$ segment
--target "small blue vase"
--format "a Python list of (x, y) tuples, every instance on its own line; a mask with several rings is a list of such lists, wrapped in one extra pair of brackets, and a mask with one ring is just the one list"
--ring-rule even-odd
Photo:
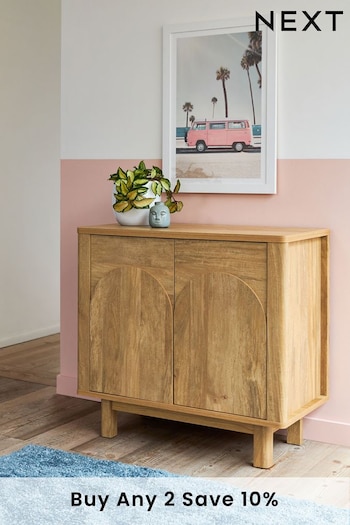
[(156, 228), (167, 228), (170, 224), (170, 212), (168, 207), (162, 202), (157, 202), (149, 209), (149, 223), (151, 227)]

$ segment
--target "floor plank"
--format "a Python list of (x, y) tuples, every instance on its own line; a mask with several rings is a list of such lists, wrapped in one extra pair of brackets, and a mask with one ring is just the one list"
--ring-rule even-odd
[(54, 335), (6, 347), (0, 348), (0, 377), (6, 377), (6, 378), (54, 386), (56, 385), (56, 378), (59, 371), (60, 360), (59, 355), (59, 333)]
[(9, 378), (5, 378), (1, 377), (0, 382), (0, 403), (3, 403), (7, 401), (21, 397), (29, 393), (37, 391), (43, 389), (45, 385), (23, 381), (14, 380)]
[[(117, 460), (121, 462), (168, 470), (177, 474), (240, 480), (261, 480), (265, 485), (274, 478), (290, 480), (285, 492), (296, 493), (300, 487), (300, 479), (320, 478), (337, 479), (341, 482), (350, 479), (350, 448), (306, 440), (302, 446), (287, 445), (283, 435), (275, 435), (274, 444), (275, 466), (270, 469), (255, 469), (251, 464), (253, 445), (253, 436), (228, 431), (122, 413), (118, 414), (118, 436), (109, 440), (100, 436), (100, 407), (98, 402), (58, 395), (55, 388), (56, 376), (59, 372), (59, 333), (48, 337), (0, 349), (0, 456), (9, 453), (27, 444), (35, 444), (73, 451), (98, 458)], [(342, 498), (338, 506), (349, 506), (349, 498)], [(321, 488), (315, 497), (321, 498)], [(329, 491), (334, 490), (334, 483)]]

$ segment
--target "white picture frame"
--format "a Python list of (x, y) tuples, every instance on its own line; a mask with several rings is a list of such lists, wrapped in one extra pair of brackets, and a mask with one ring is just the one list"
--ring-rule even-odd
[[(276, 46), (276, 33), (265, 26), (259, 27), (260, 47), (253, 48), (252, 34), (256, 41), (255, 21), (250, 18), (216, 21), (164, 26), (163, 31), (163, 170), (172, 181), (181, 179), (181, 192), (192, 193), (232, 193), (273, 194), (277, 192), (276, 175)], [(196, 108), (199, 112), (194, 121), (230, 120), (249, 121), (252, 139), (241, 153), (230, 147), (211, 148), (211, 143), (203, 152), (199, 152), (183, 140), (189, 126), (189, 113), (196, 114)], [(260, 56), (249, 67), (252, 51), (256, 56), (260, 49)], [(227, 95), (225, 106), (224, 83)]]

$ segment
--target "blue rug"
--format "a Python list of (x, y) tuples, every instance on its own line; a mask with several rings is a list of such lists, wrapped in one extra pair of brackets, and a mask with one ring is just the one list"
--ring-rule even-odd
[(54, 523), (58, 525), (110, 525), (165, 525), (185, 525), (349, 525), (349, 511), (330, 506), (318, 505), (309, 501), (279, 496), (278, 491), (270, 502), (265, 491), (245, 492), (221, 480), (177, 476), (165, 471), (127, 465), (114, 461), (100, 460), (78, 454), (37, 446), (28, 446), (7, 456), (0, 457), (0, 525), (37, 525)]
[(58, 477), (159, 477), (173, 476), (165, 471), (157, 470), (105, 460), (100, 460), (74, 453), (33, 445), (29, 445), (7, 456), (0, 457), (0, 477), (17, 477), (21, 478), (26, 477), (34, 478), (47, 477), (51, 478)]

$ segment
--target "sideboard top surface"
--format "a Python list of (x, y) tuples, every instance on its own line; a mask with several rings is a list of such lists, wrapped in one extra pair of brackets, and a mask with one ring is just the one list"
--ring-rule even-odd
[(243, 241), (258, 242), (269, 242), (286, 243), (327, 236), (329, 235), (329, 230), (325, 228), (278, 227), (250, 226), (216, 225), (192, 224), (181, 224), (179, 223), (171, 224), (169, 228), (152, 228), (148, 226), (123, 226), (116, 223), (110, 224), (78, 227), (78, 232), (82, 234), (139, 237), (178, 239)]

